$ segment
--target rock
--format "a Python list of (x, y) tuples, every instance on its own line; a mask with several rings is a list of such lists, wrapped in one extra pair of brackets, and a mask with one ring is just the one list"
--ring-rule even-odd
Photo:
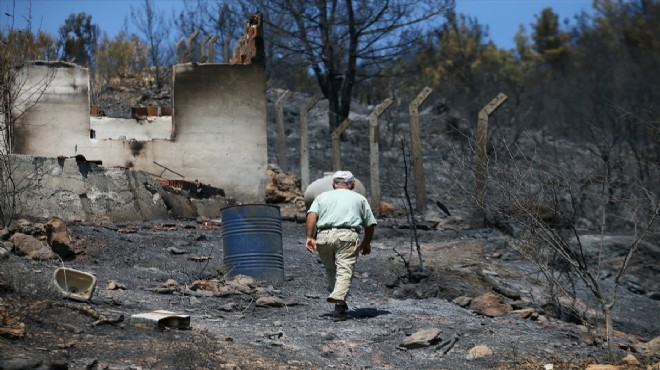
[(268, 165), (266, 185), (266, 203), (273, 204), (279, 204), (282, 219), (287, 220), (300, 221), (304, 222), (305, 218), (305, 202), (301, 188), (301, 179), (293, 174), (285, 172), (277, 165), (272, 163)]
[[(6, 307), (0, 305), (0, 338), (3, 338), (12, 340), (19, 339), (23, 337), (25, 333), (25, 324), (21, 320), (19, 316), (13, 313)], [(5, 368), (0, 363), (0, 370)]]
[(246, 286), (250, 288), (255, 288), (257, 284), (256, 285), (256, 280), (252, 277), (245, 275), (237, 275), (232, 278), (232, 281)]
[(475, 312), (475, 313), (491, 317), (497, 317), (502, 316), (512, 311), (511, 306), (504, 302), (503, 297), (492, 293), (487, 293), (473, 299), (470, 304), (469, 308)]
[(11, 235), (8, 229), (6, 227), (1, 229), (0, 230), (0, 239), (4, 241), (5, 241), (9, 239)]
[(119, 229), (119, 227), (115, 224), (109, 221), (103, 221), (102, 223), (101, 221), (101, 226), (106, 229), (113, 231), (118, 231)]
[(379, 216), (382, 217), (394, 217), (403, 213), (402, 211), (397, 209), (394, 205), (390, 203), (382, 200), (379, 208), (378, 211)]
[(511, 313), (523, 319), (527, 319), (530, 318), (535, 311), (535, 309), (533, 308), (524, 308), (526, 309), (515, 310)]
[(107, 282), (106, 289), (109, 290), (127, 290), (127, 287), (123, 284), (119, 282), (116, 280), (108, 280)]
[(8, 259), (10, 255), (10, 251), (5, 248), (5, 247), (0, 245), (0, 260), (4, 259)]
[(196, 280), (189, 285), (189, 289), (193, 291), (197, 291), (199, 290), (211, 292), (216, 293), (218, 292), (218, 286), (217, 281), (213, 280)]
[(660, 337), (657, 337), (645, 343), (639, 343), (634, 346), (637, 352), (644, 356), (658, 356), (660, 353)]
[(660, 291), (650, 291), (646, 293), (646, 296), (651, 299), (656, 300), (660, 300)]
[(473, 298), (466, 296), (460, 296), (456, 298), (451, 302), (461, 307), (465, 307), (469, 306), (473, 299)]
[(247, 295), (251, 294), (253, 289), (249, 286), (243, 283), (239, 280), (238, 281), (234, 280), (226, 282), (225, 281), (225, 286), (231, 288), (231, 289), (236, 291), (239, 293), (247, 294)]
[(518, 310), (526, 308), (530, 305), (530, 302), (527, 300), (518, 300), (510, 303), (511, 307), (515, 310)]
[(436, 227), (437, 229), (448, 230), (463, 230), (469, 227), (468, 223), (464, 222), (464, 218), (457, 216), (451, 216), (447, 218), (442, 220)]
[(437, 328), (431, 328), (433, 329), (422, 330), (415, 333), (405, 338), (401, 345), (402, 346), (408, 349), (412, 349), (416, 348), (427, 347), (439, 340), (438, 336), (441, 332), (441, 330)]
[(643, 287), (636, 283), (632, 282), (628, 282), (628, 287), (627, 285), (628, 290), (635, 294), (643, 295), (647, 292), (643, 289)]
[(272, 163), (268, 165), (267, 171), (266, 194), (266, 203), (281, 203), (290, 202), (298, 198), (302, 200), (303, 194), (301, 190), (301, 179), (290, 173), (285, 172), (278, 166)]
[(1, 246), (9, 252), (13, 252), (14, 250), (14, 244), (10, 241), (2, 241), (0, 242), (0, 246)]
[(30, 358), (16, 357), (14, 358), (0, 359), (0, 369), (14, 370), (25, 369), (38, 369), (43, 365), (43, 361), (35, 358)]
[(167, 251), (173, 254), (178, 255), (183, 254), (187, 254), (188, 252), (188, 251), (174, 247), (171, 247), (167, 248)]
[(620, 370), (621, 368), (620, 366), (603, 364), (591, 364), (587, 366), (585, 370)]
[(267, 296), (269, 297), (262, 297), (256, 300), (255, 304), (257, 305), (255, 306), (270, 307), (282, 307), (286, 305), (284, 301), (281, 299), (277, 297), (271, 296)]
[(468, 360), (472, 360), (492, 355), (493, 353), (491, 349), (487, 346), (483, 345), (477, 345), (469, 350), (468, 353), (465, 358)]
[(627, 356), (622, 359), (622, 361), (629, 365), (636, 365), (634, 366), (641, 365), (641, 364), (637, 358), (631, 354), (628, 354)]
[(264, 297), (272, 295), (272, 290), (271, 292), (268, 288), (262, 287), (258, 287), (254, 288), (251, 294), (254, 297), (252, 298), (257, 298)]
[(25, 219), (19, 219), (15, 221), (15, 226), (18, 232), (28, 235), (32, 235), (32, 223), (29, 221)]
[(58, 255), (64, 260), (70, 260), (74, 259), (76, 254), (72, 244), (73, 239), (64, 221), (60, 219), (54, 218), (49, 220), (45, 227), (48, 245), (51, 247), (52, 251)]
[(183, 190), (176, 189), (169, 187), (163, 187), (163, 189), (159, 191), (159, 194), (167, 208), (170, 215), (174, 218), (184, 218), (197, 217), (198, 215), (197, 207), (193, 203), (193, 202)]
[(218, 307), (218, 309), (227, 312), (231, 312), (237, 309), (238, 307), (237, 303), (231, 302)]
[(235, 295), (239, 295), (244, 294), (239, 291), (229, 286), (226, 285), (222, 285), (217, 288), (217, 293), (216, 291), (215, 296), (222, 297), (227, 297)]
[(50, 369), (55, 370), (65, 370), (69, 368), (69, 365), (67, 361), (63, 359), (56, 359), (51, 362)]
[(19, 256), (26, 256), (31, 259), (36, 260), (47, 260), (52, 259), (55, 255), (49, 247), (31, 235), (27, 235), (20, 233), (15, 233), (10, 240), (14, 245), (15, 253)]

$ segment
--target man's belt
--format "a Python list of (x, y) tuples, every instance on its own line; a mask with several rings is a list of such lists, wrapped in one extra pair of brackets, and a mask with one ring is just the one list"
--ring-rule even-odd
[(351, 230), (355, 232), (357, 232), (357, 228), (356, 227), (348, 226), (338, 226), (336, 227), (329, 227), (319, 228), (319, 231), (330, 230), (338, 230), (342, 229)]

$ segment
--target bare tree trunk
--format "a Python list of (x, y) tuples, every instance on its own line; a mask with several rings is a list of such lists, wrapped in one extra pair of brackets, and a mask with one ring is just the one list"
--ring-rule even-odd
[(613, 301), (612, 303), (603, 304), (603, 310), (605, 322), (606, 331), (607, 345), (608, 359), (611, 361), (616, 361), (616, 346), (614, 342), (614, 332), (612, 318), (612, 313)]

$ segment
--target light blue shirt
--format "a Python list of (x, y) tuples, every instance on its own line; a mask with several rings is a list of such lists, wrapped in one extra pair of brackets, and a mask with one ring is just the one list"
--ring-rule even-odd
[(310, 207), (308, 213), (312, 212), (317, 214), (317, 228), (322, 229), (336, 227), (353, 227), (358, 233), (365, 227), (378, 224), (377, 223), (369, 204), (366, 198), (358, 193), (348, 189), (335, 189), (333, 190), (324, 192), (317, 196)]

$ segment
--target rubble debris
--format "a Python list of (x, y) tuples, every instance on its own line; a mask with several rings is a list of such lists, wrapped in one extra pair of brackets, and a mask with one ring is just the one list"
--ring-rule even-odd
[(418, 348), (427, 347), (435, 343), (439, 340), (439, 336), (442, 330), (437, 328), (433, 328), (429, 329), (423, 330), (413, 333), (411, 336), (406, 337), (400, 345), (401, 346), (407, 349), (413, 349)]
[(58, 268), (53, 275), (53, 279), (55, 286), (59, 288), (64, 297), (80, 301), (88, 301), (93, 294), (96, 286), (96, 277), (92, 274), (68, 268)]
[(107, 281), (106, 290), (127, 290), (127, 286), (121, 283), (116, 280), (109, 280)]
[(163, 310), (156, 310), (148, 313), (136, 314), (131, 316), (131, 324), (138, 327), (149, 328), (156, 328), (162, 330), (166, 328), (171, 328), (183, 330), (190, 329), (190, 316), (188, 315), (178, 314), (174, 312)]
[(249, 16), (248, 21), (245, 26), (243, 35), (240, 37), (234, 50), (233, 56), (230, 60), (230, 64), (247, 64), (263, 62), (264, 58), (263, 26), (261, 13), (255, 12)]
[(469, 350), (468, 353), (465, 358), (468, 360), (472, 360), (484, 357), (491, 356), (493, 353), (491, 348), (485, 345), (477, 345)]

